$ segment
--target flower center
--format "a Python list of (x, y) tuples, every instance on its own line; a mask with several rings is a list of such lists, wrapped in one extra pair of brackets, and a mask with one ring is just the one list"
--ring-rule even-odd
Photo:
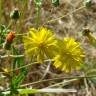
[(39, 47), (40, 48), (42, 49), (46, 47), (45, 46), (44, 42), (40, 42)]

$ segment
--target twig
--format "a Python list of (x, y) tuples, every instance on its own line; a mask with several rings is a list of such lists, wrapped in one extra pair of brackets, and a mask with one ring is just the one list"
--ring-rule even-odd
[(24, 55), (3, 55), (5, 56), (0, 55), (0, 59), (8, 58), (8, 56), (13, 58), (17, 58), (24, 57)]
[[(37, 64), (39, 64), (39, 62), (35, 62), (28, 64), (24, 66), (17, 68), (13, 70), (7, 71), (10, 72), (11, 72), (19, 70), (23, 68), (24, 68)], [(48, 60), (44, 60), (44, 62), (48, 62), (53, 60), (50, 59), (46, 59)], [(3, 74), (7, 72), (0, 72), (1, 73)]]
[[(86, 96), (91, 96), (91, 94), (89, 90), (89, 87), (87, 83), (87, 78), (84, 78), (84, 82), (86, 89)], [(85, 74), (84, 73), (84, 75), (85, 75)]]
[(96, 96), (96, 91), (94, 90), (96, 90), (94, 85), (92, 81), (89, 79), (88, 80), (90, 85), (92, 89), (92, 96)]
[(50, 20), (45, 23), (51, 23), (63, 18), (76, 12), (86, 7), (84, 6), (83, 6), (79, 8), (74, 10), (73, 11), (66, 14), (62, 16), (55, 19)]
[(48, 62), (48, 65), (44, 73), (44, 74), (40, 80), (43, 80), (47, 74), (50, 68), (51, 62)]
[(93, 75), (89, 76), (75, 76), (67, 77), (55, 78), (51, 79), (47, 79), (40, 81), (38, 81), (26, 84), (20, 86), (23, 87), (24, 87), (37, 84), (46, 82), (59, 80), (68, 79), (77, 79), (75, 78), (79, 79), (84, 78), (89, 78), (96, 77), (96, 75)]
[(73, 82), (78, 80), (76, 79), (73, 79), (69, 80), (65, 80), (67, 81), (63, 80), (63, 82), (58, 83), (51, 85), (45, 88), (52, 88), (58, 86), (62, 87), (59, 85), (64, 85), (62, 86), (68, 85), (68, 84)]

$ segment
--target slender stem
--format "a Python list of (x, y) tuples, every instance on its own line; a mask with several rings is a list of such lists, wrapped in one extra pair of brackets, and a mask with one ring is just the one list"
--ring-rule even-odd
[[(39, 62), (35, 62), (28, 64), (24, 66), (17, 68), (13, 70), (7, 71), (10, 72), (11, 72), (19, 70), (23, 68), (24, 68), (37, 64), (39, 64)], [(49, 59), (48, 60), (44, 60), (44, 62), (48, 62), (53, 60)], [(1, 73), (3, 74), (7, 72), (0, 72)]]
[(59, 80), (68, 79), (75, 79), (88, 78), (96, 77), (96, 75), (84, 76), (85, 75), (81, 76), (83, 75), (79, 76), (75, 76), (65, 77), (54, 78), (52, 79), (47, 79), (39, 81), (34, 82), (21, 85), (21, 87), (26, 87), (27, 86), (34, 85), (46, 82)]
[(86, 92), (86, 96), (92, 96), (90, 94), (89, 87), (87, 83), (87, 79), (85, 78), (84, 77), (84, 81)]
[(79, 8), (74, 10), (73, 11), (66, 14), (62, 16), (55, 19), (50, 20), (45, 23), (49, 23), (48, 24), (56, 21), (61, 19), (65, 17), (78, 11), (86, 7), (84, 6), (83, 6)]
[(41, 11), (41, 6), (37, 6), (36, 9), (37, 13), (36, 24), (36, 28), (38, 29), (40, 23), (40, 19), (41, 13), (40, 15)]
[[(20, 5), (21, 4), (19, 8), (21, 8), (20, 11), (20, 17), (18, 21), (20, 22), (17, 24), (17, 29), (18, 35), (20, 33), (22, 29), (25, 24), (23, 23), (25, 23), (24, 18), (26, 21), (25, 17), (27, 10), (27, 5), (28, 1), (26, 0), (19, 0)], [(18, 3), (18, 0), (17, 1)]]
[(12, 21), (11, 19), (8, 25), (5, 30), (6, 32), (8, 30), (13, 23), (13, 19)]
[(62, 81), (62, 82), (57, 83), (50, 85), (47, 87), (44, 88), (52, 88), (58, 86), (58, 87), (61, 86), (59, 87), (63, 86), (63, 87), (68, 84), (78, 80), (79, 79), (72, 79), (70, 80), (65, 80), (67, 81), (63, 80)]
[(13, 58), (17, 58), (24, 57), (24, 55), (7, 55), (1, 56), (0, 54), (0, 59), (8, 58), (8, 56), (12, 57)]

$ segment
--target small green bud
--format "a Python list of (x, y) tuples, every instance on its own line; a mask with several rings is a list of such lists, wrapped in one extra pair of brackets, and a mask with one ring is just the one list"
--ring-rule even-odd
[(83, 31), (83, 35), (87, 37), (87, 39), (90, 44), (91, 45), (96, 48), (96, 39), (92, 33), (88, 28), (85, 28)]
[(90, 33), (91, 32), (89, 28), (84, 28), (82, 33), (84, 36), (88, 36)]
[(15, 38), (15, 32), (11, 32), (7, 34), (9, 35), (6, 36), (6, 40), (3, 46), (4, 49), (9, 50), (10, 50), (11, 46), (12, 43), (14, 38)]
[(20, 16), (19, 10), (16, 8), (10, 13), (10, 17), (15, 20), (18, 20)]
[(11, 46), (11, 43), (8, 43), (7, 41), (3, 44), (3, 48), (6, 50), (10, 50)]
[(92, 0), (84, 0), (84, 5), (87, 7), (85, 8), (90, 8), (92, 5)]
[(59, 0), (52, 0), (52, 4), (56, 7), (59, 6), (60, 2), (59, 4)]

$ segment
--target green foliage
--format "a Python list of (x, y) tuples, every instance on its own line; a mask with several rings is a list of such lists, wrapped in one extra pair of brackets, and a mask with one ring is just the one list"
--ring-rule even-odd
[[(89, 69), (87, 73), (85, 74), (89, 76), (96, 75), (96, 69)], [(89, 78), (95, 85), (96, 83), (96, 77), (91, 77), (93, 78)]]
[(5, 25), (0, 25), (0, 44), (4, 43), (6, 36), (6, 35), (10, 30), (5, 27)]
[(4, 93), (3, 95), (1, 91), (0, 93), (0, 96), (4, 96)]
[[(18, 86), (19, 88), (20, 82), (21, 84), (24, 79), (26, 75), (26, 69), (24, 68), (20, 68), (22, 69), (16, 70), (17, 69), (15, 68), (19, 68), (25, 65), (24, 62), (24, 57), (19, 57), (21, 58), (14, 58), (13, 61), (13, 68), (11, 69), (15, 70), (14, 72), (13, 70), (12, 77), (12, 78), (10, 86), (11, 90), (11, 94), (15, 93), (19, 93), (17, 91)], [(13, 48), (13, 54), (15, 55), (19, 55), (19, 54), (18, 50), (14, 47)], [(18, 72), (18, 74), (16, 74), (16, 71), (19, 71)]]
[(21, 89), (17, 91), (20, 92), (18, 93), (22, 95), (23, 94), (33, 94), (42, 93), (37, 89)]

